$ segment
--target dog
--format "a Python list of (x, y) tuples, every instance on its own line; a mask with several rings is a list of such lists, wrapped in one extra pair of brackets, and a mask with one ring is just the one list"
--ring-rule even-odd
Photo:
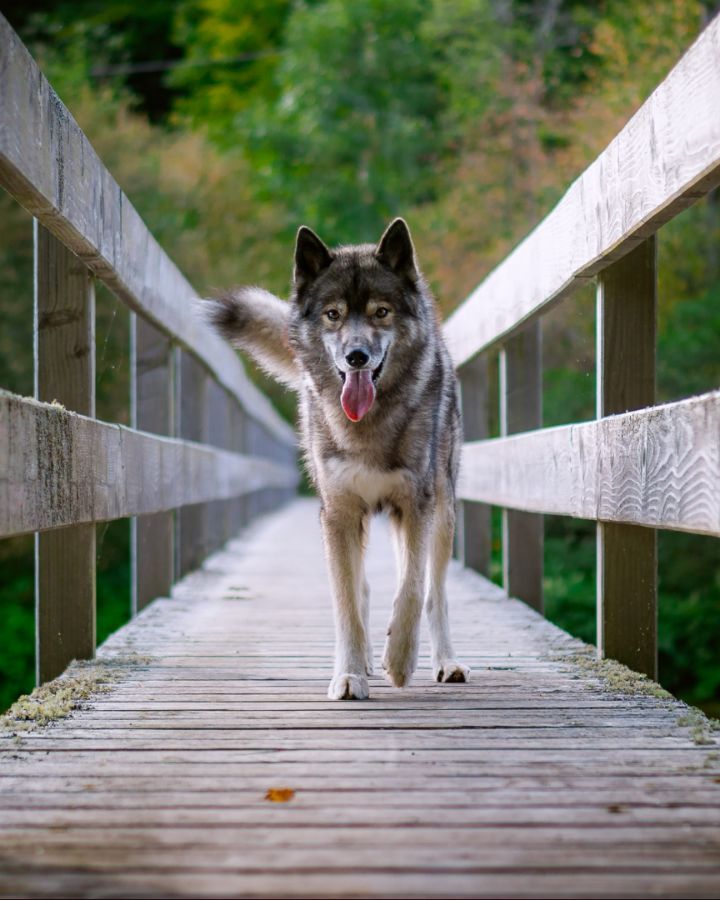
[(205, 302), (206, 320), (235, 346), (249, 353), (267, 373), (298, 393), (302, 445), (307, 466), (321, 501), (321, 524), (334, 600), (336, 638), (334, 672), (327, 694), (334, 701), (369, 697), (368, 676), (374, 670), (369, 635), (369, 588), (362, 568), (371, 514), (387, 510), (394, 534), (399, 568), (399, 588), (395, 597), (382, 662), (387, 678), (397, 687), (407, 686), (417, 665), (420, 616), (424, 604), (430, 631), (433, 674), (438, 682), (465, 682), (470, 670), (456, 660), (450, 637), (445, 577), (452, 550), (455, 522), (455, 488), (462, 440), (457, 382), (443, 338), (435, 302), (417, 264), (408, 224), (398, 217), (388, 227), (377, 244), (342, 246), (332, 250), (305, 225), (297, 233), (292, 291), (289, 303), (258, 287), (243, 287)]

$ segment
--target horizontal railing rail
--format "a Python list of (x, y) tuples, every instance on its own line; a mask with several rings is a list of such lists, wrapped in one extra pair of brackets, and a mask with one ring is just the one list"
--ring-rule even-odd
[[(0, 537), (35, 532), (36, 652), (38, 681), (57, 676), (73, 658), (91, 658), (95, 652), (96, 522), (131, 517), (132, 612), (137, 612), (155, 597), (169, 594), (174, 580), (193, 569), (255, 515), (280, 504), (295, 492), (299, 480), (294, 432), (247, 375), (237, 355), (193, 314), (194, 290), (153, 237), (5, 19), (0, 14), (0, 185), (34, 216), (34, 338), (35, 400), (0, 391)], [(95, 415), (95, 279), (101, 280), (130, 310), (131, 427), (98, 421)]]
[(192, 302), (197, 294), (154, 238), (137, 212), (95, 153), (94, 149), (7, 21), (0, 13), (0, 47), (2, 51), (2, 75), (0, 85), (0, 184), (52, 234), (69, 249), (133, 311), (203, 363), (216, 381), (233, 394), (249, 415), (269, 429), (277, 438), (293, 446), (295, 434), (247, 376), (236, 353), (193, 315)]
[(588, 422), (544, 429), (490, 440), (466, 443), (459, 492), (460, 497), (515, 509), (718, 536), (720, 532), (720, 391), (715, 391), (699, 397)]
[(596, 160), (582, 173), (547, 217), (490, 274), (446, 321), (445, 334), (456, 365), (461, 367), (479, 353), (517, 332), (523, 325), (544, 312), (657, 231), (664, 224), (720, 183), (720, 19), (715, 18), (665, 79)]
[[(445, 332), (460, 377), (466, 438), (458, 494), (461, 501), (458, 552), (466, 563), (488, 575), (491, 555), (491, 504), (502, 508), (503, 583), (508, 592), (543, 610), (543, 513), (597, 520), (597, 639), (599, 651), (657, 678), (657, 528), (720, 536), (720, 392), (656, 407), (656, 230), (720, 183), (720, 17), (716, 17), (624, 128), (570, 188), (551, 212), (446, 321)], [(593, 278), (597, 284), (597, 420), (542, 430), (542, 343), (539, 316)], [(500, 438), (489, 439), (488, 367), (490, 351), (499, 351)]]
[(67, 411), (59, 406), (21, 398), (0, 390), (0, 435), (8, 437), (0, 455), (0, 538), (84, 523), (98, 522), (165, 511), (183, 506), (243, 496), (262, 489), (294, 489), (298, 480), (296, 470), (267, 458), (226, 451), (210, 445), (166, 437), (92, 419)]

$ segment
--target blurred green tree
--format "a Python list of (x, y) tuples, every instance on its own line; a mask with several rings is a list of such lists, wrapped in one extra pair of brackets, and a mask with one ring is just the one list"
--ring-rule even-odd
[(290, 211), (294, 222), (306, 221), (317, 226), (331, 242), (375, 240), (388, 219), (415, 204), (429, 201), (435, 194), (434, 166), (444, 147), (438, 130), (443, 94), (436, 68), (437, 50), (422, 27), (430, 6), (422, 0), (369, 0), (363, 4), (329, 0), (314, 6), (297, 5), (287, 23), (284, 52), (275, 71), (276, 97), (256, 103), (246, 116), (248, 135), (246, 150), (262, 183), (263, 195), (278, 199)]

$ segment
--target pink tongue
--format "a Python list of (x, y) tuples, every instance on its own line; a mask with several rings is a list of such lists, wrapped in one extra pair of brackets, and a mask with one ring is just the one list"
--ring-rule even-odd
[(372, 379), (372, 373), (369, 369), (347, 371), (341, 397), (341, 402), (344, 412), (351, 421), (356, 422), (362, 419), (370, 409), (375, 399), (375, 389)]

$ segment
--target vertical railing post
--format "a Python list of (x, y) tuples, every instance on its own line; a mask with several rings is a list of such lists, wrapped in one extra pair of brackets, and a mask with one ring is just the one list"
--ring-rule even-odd
[[(599, 277), (597, 297), (597, 416), (602, 417), (654, 405), (655, 400), (656, 334), (656, 241), (654, 235), (604, 270)], [(597, 528), (597, 639), (599, 655), (613, 658), (652, 678), (657, 679), (657, 539), (655, 530), (632, 525), (599, 522)]]
[[(208, 385), (208, 442), (214, 446), (224, 449), (231, 449), (231, 432), (230, 411), (231, 399), (223, 387), (212, 379)], [(229, 517), (231, 500), (218, 500), (207, 504), (209, 543), (209, 549), (213, 551), (218, 549), (225, 544), (230, 535)]]
[[(230, 441), (230, 446), (233, 451), (240, 453), (246, 453), (246, 413), (235, 399), (231, 397), (230, 408), (230, 426), (231, 430)], [(247, 509), (247, 496), (243, 495), (231, 501), (232, 534), (236, 535), (249, 521)]]
[[(131, 425), (141, 430), (171, 436), (174, 432), (173, 357), (170, 341), (159, 331), (139, 316), (131, 313)], [(132, 609), (134, 615), (158, 596), (167, 596), (170, 592), (173, 580), (174, 518), (172, 510), (131, 519), (131, 573)]]
[[(179, 410), (176, 431), (179, 437), (206, 444), (208, 437), (208, 417), (207, 388), (208, 376), (203, 366), (188, 353), (181, 351), (179, 355), (179, 366), (176, 376), (179, 386), (179, 393), (175, 409)], [(182, 507), (177, 517), (179, 522), (176, 558), (176, 574), (180, 577), (200, 565), (208, 551), (208, 521), (207, 504), (201, 503)]]
[[(260, 428), (257, 422), (251, 416), (246, 416), (244, 434), (244, 452), (249, 455), (261, 455), (260, 436)], [(254, 491), (246, 495), (246, 514), (249, 522), (253, 521), (260, 513), (260, 491)]]
[[(458, 557), (464, 565), (477, 571), (486, 576), (490, 575), (491, 543), (491, 509), (489, 505), (471, 501), (462, 501), (458, 506), (457, 537)], [(489, 435), (488, 384), (488, 363), (486, 355), (481, 354), (461, 369), (459, 378), (460, 384), (464, 441), (485, 440)]]
[[(542, 339), (541, 322), (535, 321), (526, 326), (504, 344), (500, 354), (500, 429), (503, 436), (535, 429), (542, 427)], [(504, 508), (502, 521), (503, 543), (503, 585), (509, 596), (519, 598), (538, 611), (543, 612), (542, 580), (543, 576), (544, 525), (543, 515)]]
[[(86, 266), (36, 220), (34, 227), (34, 287), (35, 397), (40, 400), (60, 403), (68, 409), (91, 417), (95, 416), (95, 309), (94, 282)], [(74, 658), (89, 659), (94, 656), (96, 636), (96, 525), (89, 523), (36, 534), (35, 551), (36, 645), (36, 673), (38, 684), (58, 676)], [(39, 445), (38, 451), (47, 454), (57, 452), (56, 447)]]

